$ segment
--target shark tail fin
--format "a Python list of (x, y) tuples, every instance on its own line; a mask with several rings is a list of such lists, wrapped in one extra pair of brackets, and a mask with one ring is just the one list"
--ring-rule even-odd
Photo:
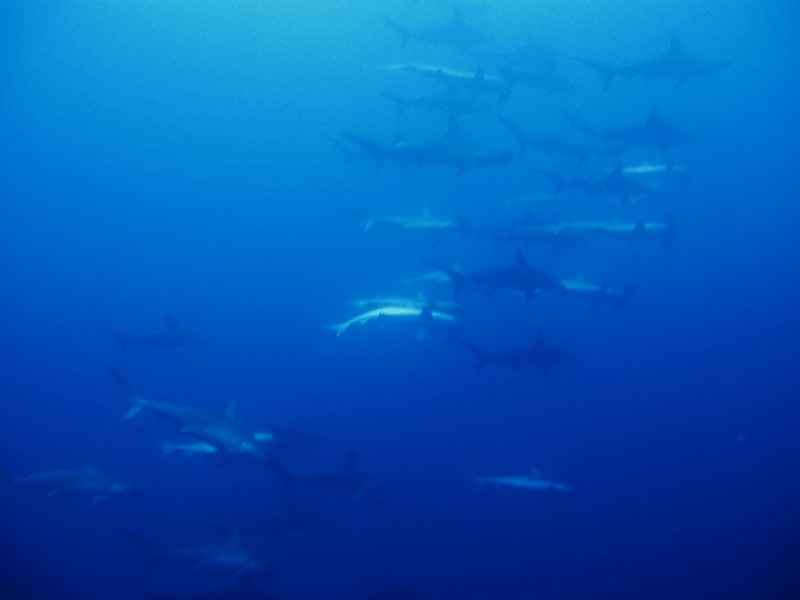
[(337, 332), (336, 333), (337, 338), (342, 335), (349, 328), (350, 324), (349, 322), (345, 322), (345, 323), (326, 326), (326, 329)]
[(383, 164), (386, 158), (384, 148), (381, 144), (372, 140), (354, 134), (344, 133), (343, 137), (359, 147), (372, 157), (375, 162), (375, 166), (376, 170), (379, 170)]
[(146, 557), (145, 573), (149, 573), (159, 564), (161, 557), (158, 547), (155, 543), (124, 528), (118, 527), (117, 532), (125, 538), (140, 552)]
[(432, 261), (426, 261), (426, 264), (441, 272), (448, 278), (451, 280), (454, 286), (454, 296), (459, 296), (463, 289), (466, 279), (465, 275), (452, 268), (445, 267)]
[(498, 119), (509, 131), (518, 143), (520, 150), (520, 156), (524, 155), (528, 145), (528, 140), (524, 133), (515, 125), (501, 115), (498, 115)]
[(488, 352), (469, 342), (458, 337), (451, 337), (451, 340), (459, 344), (469, 351), (475, 357), (477, 361), (475, 369), (480, 370), (484, 368), (491, 360), (491, 356)]
[(390, 19), (386, 19), (385, 21), (388, 26), (400, 36), (401, 40), (401, 47), (405, 47), (411, 36), (409, 30), (405, 27), (394, 21)]
[(129, 393), (133, 393), (133, 388), (129, 382), (115, 369), (107, 364), (106, 370), (113, 380), (119, 386), (125, 391)]
[(602, 77), (604, 82), (603, 89), (607, 90), (619, 74), (619, 70), (615, 67), (605, 62), (587, 59), (581, 59), (580, 62), (581, 62), (597, 73)]
[(140, 413), (143, 407), (142, 398), (138, 396), (133, 396), (133, 405), (128, 411), (122, 418), (123, 421), (128, 420), (134, 417)]
[(120, 346), (122, 352), (126, 352), (128, 348), (130, 340), (128, 336), (117, 330), (109, 328), (107, 330), (117, 342)]
[(165, 441), (160, 443), (161, 453), (160, 457), (167, 457), (172, 455), (176, 450), (176, 445), (171, 442)]

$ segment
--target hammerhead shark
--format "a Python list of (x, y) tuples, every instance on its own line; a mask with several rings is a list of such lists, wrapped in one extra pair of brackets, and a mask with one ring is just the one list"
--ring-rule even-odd
[(568, 362), (575, 363), (575, 358), (570, 354), (554, 347), (545, 345), (541, 330), (538, 330), (535, 343), (532, 347), (526, 347), (514, 350), (492, 354), (460, 338), (452, 338), (458, 343), (468, 350), (477, 360), (476, 369), (479, 370), (491, 363), (512, 367), (516, 369), (530, 366), (539, 367), (546, 378), (550, 376), (552, 366), (561, 363)]
[(608, 89), (616, 78), (625, 78), (629, 79), (640, 78), (647, 80), (664, 80), (673, 82), (676, 87), (692, 79), (698, 79), (710, 76), (730, 66), (732, 61), (709, 61), (686, 53), (678, 37), (673, 34), (670, 41), (670, 47), (667, 53), (653, 58), (627, 64), (617, 67), (598, 61), (583, 59), (581, 61), (599, 73), (604, 78), (604, 89)]
[(387, 161), (393, 161), (405, 165), (425, 166), (430, 165), (442, 165), (455, 167), (459, 176), (474, 168), (498, 166), (510, 163), (513, 157), (510, 152), (488, 152), (477, 149), (466, 141), (455, 117), (450, 115), (447, 131), (443, 137), (434, 140), (413, 142), (399, 142), (392, 144), (385, 144), (357, 135), (345, 133), (343, 137), (359, 147), (373, 158), (377, 170)]

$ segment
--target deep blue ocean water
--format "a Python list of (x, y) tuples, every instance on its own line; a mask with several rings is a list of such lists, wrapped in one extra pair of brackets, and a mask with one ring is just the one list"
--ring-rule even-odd
[[(0, 598), (437, 598), (441, 599), (616, 598), (800, 598), (800, 385), (798, 381), (800, 276), (798, 179), (799, 11), (792, 1), (658, 2), (654, 0), (449, 2), (429, 0), (332, 2), (180, 1), (30, 3), (10, 1), (0, 6), (0, 328)], [(467, 170), (427, 164), (375, 164), (343, 132), (391, 144), (440, 138), (448, 127), (447, 111), (399, 110), (389, 94), (415, 98), (447, 88), (418, 74), (381, 70), (387, 64), (424, 63), (498, 76), (497, 56), (523, 47), (529, 36), (550, 53), (569, 90), (551, 91), (514, 83), (507, 101), (475, 84), (465, 96), (488, 107), (456, 117), (465, 138), (514, 157), (510, 164)], [(635, 293), (622, 311), (562, 295), (464, 290), (455, 333), (396, 326), (387, 318), (337, 334), (328, 327), (361, 313), (353, 299), (405, 296), (437, 308), (453, 291), (421, 294), (405, 280), (432, 270), (426, 260), (467, 272), (513, 265), (519, 247), (530, 266), (558, 279), (577, 277), (615, 289), (630, 284)], [(143, 396), (222, 414), (231, 398), (238, 399), (238, 422), (251, 433), (284, 423), (325, 442), (307, 451), (280, 450), (276, 459), (295, 481), (285, 484), (273, 469), (243, 459), (161, 456), (160, 441), (198, 442), (148, 413), (121, 422), (131, 400), (106, 372), (111, 365)], [(644, 121), (655, 104), (664, 120), (693, 132), (694, 143), (664, 149), (629, 146), (582, 162), (530, 148), (522, 156), (497, 114), (527, 130), (597, 141), (568, 115), (597, 130)], [(587, 251), (498, 243), (475, 232), (528, 216), (543, 226), (572, 221), (661, 222), (668, 213), (678, 222), (676, 242), (593, 240)], [(612, 196), (568, 190), (557, 196), (532, 166), (570, 177), (599, 177), (616, 162), (692, 166), (691, 180), (625, 206)], [(274, 568), (255, 573), (168, 560), (145, 573), (146, 556), (118, 530), (144, 536), (160, 548), (224, 540), (236, 533), (244, 547)], [(606, 89), (589, 60), (625, 67), (668, 52), (673, 34), (690, 55), (731, 63), (716, 74), (683, 82), (618, 77)], [(88, 462), (143, 491), (93, 503), (91, 496), (30, 491), (19, 480), (35, 472), (80, 468)], [(568, 351), (576, 360), (543, 370), (490, 364), (476, 371), (476, 359), (450, 337), (460, 337), (495, 353), (533, 345), (539, 329), (546, 344)], [(377, 226), (368, 230), (355, 214), (467, 219), (473, 233), (432, 236)], [(109, 330), (132, 335), (164, 329), (167, 316), (205, 342), (165, 348), (122, 347)], [(400, 38), (387, 18), (423, 33), (450, 22), (457, 22), (488, 36), (471, 46)], [(302, 474), (336, 472), (351, 449), (371, 483), (343, 490), (302, 484)], [(322, 523), (309, 531), (274, 533), (257, 528), (295, 499)], [(573, 491), (509, 489), (476, 482), (475, 477), (528, 476), (533, 468), (547, 480), (568, 484)]]

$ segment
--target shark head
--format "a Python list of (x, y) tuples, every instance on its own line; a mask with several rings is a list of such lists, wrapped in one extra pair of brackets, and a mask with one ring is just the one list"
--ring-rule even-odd
[(109, 487), (109, 494), (117, 496), (136, 496), (140, 494), (144, 491), (143, 488), (123, 482), (114, 482)]

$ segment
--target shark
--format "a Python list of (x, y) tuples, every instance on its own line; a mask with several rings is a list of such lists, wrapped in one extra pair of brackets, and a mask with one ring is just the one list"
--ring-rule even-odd
[(550, 491), (566, 493), (570, 493), (575, 491), (573, 487), (564, 483), (543, 479), (537, 470), (534, 467), (529, 475), (515, 476), (503, 476), (483, 477), (473, 476), (471, 479), (479, 486), (488, 486), (513, 490), (536, 491)]
[(416, 328), (417, 332), (417, 341), (422, 341), (431, 329), (442, 329), (451, 331), (457, 328), (458, 322), (454, 314), (448, 313), (434, 308), (429, 304), (423, 307), (411, 306), (384, 306), (372, 309), (358, 315), (340, 324), (329, 326), (336, 331), (337, 337), (341, 335), (354, 325), (364, 325), (368, 323), (396, 323)]
[(514, 264), (509, 267), (498, 268), (481, 271), (476, 270), (469, 274), (463, 274), (453, 269), (428, 261), (430, 266), (444, 272), (453, 282), (456, 297), (468, 286), (487, 290), (490, 294), (500, 289), (510, 289), (519, 291), (525, 294), (528, 299), (532, 298), (536, 293), (542, 290), (548, 290), (563, 294), (563, 286), (558, 280), (542, 272), (530, 267), (522, 250), (518, 247)]
[(522, 226), (509, 230), (499, 230), (493, 233), (495, 244), (499, 247), (506, 244), (513, 244), (526, 246), (542, 246), (550, 248), (552, 257), (557, 258), (564, 249), (576, 249), (583, 253), (589, 252), (590, 246), (589, 240), (579, 232), (562, 226), (556, 223), (536, 224)]
[(411, 40), (432, 44), (433, 46), (446, 45), (462, 49), (468, 49), (488, 41), (488, 36), (481, 31), (465, 24), (459, 10), (453, 10), (452, 17), (448, 23), (441, 25), (425, 28), (416, 28), (402, 25), (391, 19), (386, 20), (387, 25), (401, 38), (401, 45), (404, 46)]
[(624, 126), (610, 127), (602, 130), (594, 128), (569, 115), (568, 118), (585, 133), (605, 143), (625, 149), (631, 146), (645, 146), (654, 147), (662, 151), (671, 146), (686, 145), (694, 142), (697, 138), (693, 133), (668, 123), (663, 119), (658, 108), (653, 105), (647, 119), (643, 122)]
[(449, 119), (447, 131), (443, 137), (435, 140), (418, 142), (399, 142), (387, 145), (356, 135), (345, 133), (343, 137), (373, 156), (377, 170), (387, 161), (393, 161), (401, 164), (422, 166), (431, 165), (441, 165), (455, 167), (459, 176), (474, 168), (500, 166), (511, 162), (513, 156), (508, 152), (489, 152), (476, 149), (465, 140), (457, 120), (451, 115)]
[(499, 75), (487, 74), (481, 65), (473, 72), (436, 65), (417, 63), (399, 63), (380, 66), (380, 70), (390, 72), (404, 72), (416, 74), (433, 80), (452, 90), (457, 89), (478, 96), (482, 94), (496, 94), (498, 103), (505, 103), (509, 98), (512, 91), (512, 80)]
[(443, 111), (455, 115), (469, 113), (485, 112), (491, 108), (489, 104), (480, 101), (480, 95), (457, 88), (448, 87), (443, 91), (435, 94), (419, 96), (410, 98), (392, 94), (387, 95), (397, 105), (399, 115), (403, 115), (408, 108), (429, 111)]
[(659, 189), (644, 182), (640, 179), (626, 174), (622, 166), (621, 161), (617, 161), (610, 171), (596, 178), (577, 178), (569, 179), (542, 169), (536, 168), (532, 169), (548, 180), (554, 188), (554, 196), (558, 196), (565, 188), (571, 188), (591, 196), (601, 196), (608, 195), (617, 197), (623, 205), (628, 205), (631, 199), (641, 199), (655, 194)]
[(607, 286), (589, 282), (580, 277), (568, 279), (560, 279), (563, 285), (567, 296), (586, 299), (590, 302), (593, 310), (602, 304), (609, 303), (613, 305), (615, 310), (621, 310), (628, 305), (633, 295), (633, 286), (629, 284), (625, 285), (622, 289), (616, 289)]
[(147, 399), (135, 392), (131, 386), (115, 369), (108, 367), (107, 369), (112, 378), (129, 396), (133, 404), (122, 420), (131, 419), (143, 411), (150, 412), (159, 418), (176, 426), (179, 433), (187, 435), (214, 447), (219, 456), (220, 467), (235, 458), (242, 458), (268, 468), (281, 478), (289, 476), (278, 463), (275, 453), (265, 444), (256, 439), (254, 434), (240, 424), (237, 418), (237, 402), (234, 397), (222, 415), (186, 405)]
[[(452, 311), (460, 309), (461, 305), (451, 300), (440, 300), (432, 301), (422, 294), (415, 297), (379, 297), (358, 299), (351, 303), (359, 309), (364, 309), (368, 307), (395, 306), (423, 309), (427, 304), (440, 310)], [(451, 280), (447, 279), (446, 282), (449, 286), (452, 284)]]
[(50, 497), (59, 494), (89, 497), (93, 506), (111, 497), (133, 496), (141, 493), (142, 489), (105, 473), (96, 466), (94, 459), (90, 458), (86, 465), (81, 468), (39, 472), (12, 479), (13, 485), (34, 491), (46, 492)]
[(135, 533), (123, 528), (117, 528), (118, 533), (125, 538), (146, 557), (145, 572), (149, 572), (164, 560), (170, 560), (190, 565), (195, 569), (201, 568), (228, 571), (238, 577), (246, 574), (257, 573), (272, 573), (275, 569), (248, 551), (241, 542), (238, 533), (234, 532), (229, 538), (220, 542), (211, 542), (165, 548)]
[(596, 144), (589, 144), (558, 137), (543, 135), (535, 135), (523, 130), (502, 115), (498, 115), (498, 119), (509, 131), (517, 142), (520, 148), (520, 156), (524, 155), (528, 147), (542, 151), (549, 155), (556, 154), (577, 158), (579, 164), (586, 162), (589, 158), (609, 154), (615, 154), (620, 152), (620, 148), (613, 146), (603, 146)]
[(642, 182), (655, 191), (661, 192), (688, 185), (694, 173), (694, 165), (690, 163), (662, 163), (647, 161), (642, 161), (637, 164), (631, 164), (622, 167), (622, 172), (625, 177)]
[(561, 53), (546, 48), (539, 43), (534, 36), (529, 35), (525, 44), (520, 48), (507, 52), (490, 54), (485, 57), (486, 60), (495, 64), (498, 71), (505, 80), (515, 85), (519, 84), (531, 88), (535, 88), (548, 93), (568, 93), (574, 91), (574, 86), (562, 74), (559, 66), (563, 57)]
[(608, 89), (615, 79), (619, 78), (653, 80), (664, 80), (675, 83), (676, 88), (689, 80), (700, 79), (713, 75), (732, 65), (731, 61), (711, 61), (686, 53), (679, 38), (674, 33), (671, 37), (669, 50), (664, 54), (653, 58), (635, 62), (631, 62), (620, 67), (593, 60), (581, 59), (582, 62), (599, 73), (604, 78), (604, 89)]
[(363, 471), (359, 466), (355, 453), (351, 448), (348, 452), (344, 466), (336, 471), (324, 473), (296, 475), (291, 478), (291, 483), (297, 483), (325, 488), (336, 489), (351, 492), (357, 495), (363, 494), (370, 490), (381, 487), (381, 481)]
[(480, 370), (488, 364), (492, 363), (517, 369), (524, 367), (538, 367), (546, 377), (550, 376), (552, 366), (562, 363), (575, 363), (575, 358), (570, 354), (554, 347), (546, 345), (543, 340), (542, 331), (538, 330), (534, 346), (521, 348), (514, 350), (492, 354), (471, 343), (459, 338), (453, 338), (453, 340), (463, 346), (477, 359), (476, 370)]
[(647, 221), (640, 219), (634, 222), (611, 221), (607, 222), (600, 221), (594, 222), (575, 222), (562, 225), (587, 237), (613, 239), (637, 243), (648, 240), (661, 241), (664, 246), (672, 246), (677, 236), (677, 221), (671, 213), (664, 216), (664, 221)]
[(365, 220), (365, 231), (369, 231), (376, 227), (383, 227), (395, 229), (402, 232), (424, 233), (432, 236), (435, 244), (439, 243), (444, 235), (451, 234), (457, 234), (466, 235), (470, 233), (470, 223), (465, 219), (451, 219), (434, 217), (428, 209), (424, 209), (420, 216), (388, 216), (372, 215), (368, 216), (354, 210), (349, 212)]
[[(176, 455), (187, 457), (206, 455), (219, 456), (220, 454), (218, 447), (202, 441), (186, 442), (162, 441), (160, 445), (162, 451), (161, 456), (164, 457)], [(275, 444), (275, 438), (272, 432), (253, 432), (253, 438), (260, 443), (269, 446)]]
[(168, 315), (166, 319), (165, 328), (160, 331), (131, 335), (112, 329), (107, 329), (120, 345), (124, 352), (131, 346), (137, 346), (149, 349), (168, 348), (174, 348), (183, 349), (189, 346), (193, 346), (207, 343), (208, 341), (192, 332), (179, 326), (172, 316)]
[[(431, 287), (452, 286), (452, 280), (445, 274), (437, 270), (433, 270), (406, 279), (405, 283), (410, 286), (427, 286)], [(457, 265), (454, 269), (459, 272)]]

